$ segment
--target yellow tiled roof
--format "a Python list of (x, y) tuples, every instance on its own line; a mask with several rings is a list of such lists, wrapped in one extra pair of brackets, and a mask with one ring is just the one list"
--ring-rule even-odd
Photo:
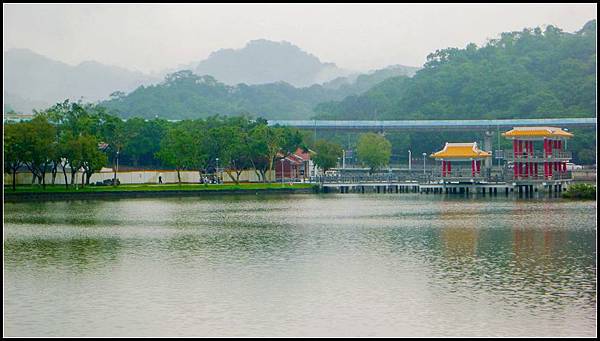
[(431, 157), (436, 158), (442, 158), (446, 159), (451, 158), (483, 158), (491, 156), (491, 153), (481, 150), (477, 147), (477, 143), (446, 143), (444, 149), (435, 153), (431, 154)]
[(564, 138), (568, 138), (573, 137), (573, 134), (562, 130), (561, 128), (553, 127), (514, 127), (513, 129), (507, 132), (502, 133), (503, 136), (508, 137), (547, 137)]

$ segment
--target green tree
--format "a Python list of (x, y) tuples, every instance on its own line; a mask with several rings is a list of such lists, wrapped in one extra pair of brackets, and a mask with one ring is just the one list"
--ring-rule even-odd
[(50, 124), (45, 116), (36, 115), (31, 121), (23, 123), (23, 157), (24, 163), (33, 175), (34, 179), (37, 178), (39, 184), (40, 182), (45, 190), (45, 176), (48, 169), (53, 161), (57, 146), (56, 139), (56, 130), (54, 126)]
[(391, 155), (391, 144), (383, 135), (372, 133), (361, 134), (359, 138), (357, 148), (358, 159), (369, 167), (370, 167), (372, 172), (384, 166), (388, 165)]
[(335, 167), (337, 162), (338, 158), (342, 156), (342, 148), (339, 144), (327, 141), (322, 139), (317, 141), (314, 146), (315, 152), (312, 156), (315, 165), (322, 169), (324, 172), (331, 168)]
[(169, 128), (160, 143), (160, 148), (156, 155), (165, 165), (174, 167), (176, 169), (178, 176), (178, 183), (181, 184), (181, 178), (180, 171), (186, 169), (192, 168), (196, 165), (195, 159), (197, 151), (195, 144), (198, 143), (194, 139), (192, 134), (187, 130), (179, 126)]
[(10, 123), (4, 125), (4, 169), (12, 175), (12, 188), (14, 192), (16, 189), (16, 173), (23, 164), (24, 162), (23, 157), (25, 154), (25, 145), (23, 140), (24, 134), (23, 129), (24, 125), (19, 123)]

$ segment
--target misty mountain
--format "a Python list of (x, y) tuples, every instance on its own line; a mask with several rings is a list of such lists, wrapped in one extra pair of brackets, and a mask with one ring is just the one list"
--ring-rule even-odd
[(361, 93), (369, 89), (375, 85), (389, 78), (394, 77), (403, 76), (412, 77), (421, 68), (401, 65), (392, 65), (382, 69), (374, 70), (364, 74), (357, 73), (344, 77), (339, 77), (322, 84), (324, 88), (333, 89), (341, 89), (348, 88), (348, 95), (352, 95)]
[(302, 50), (298, 47), (288, 42), (275, 42), (263, 39), (249, 41), (244, 48), (238, 49), (222, 49), (214, 52), (206, 59), (200, 62), (193, 72), (199, 75), (211, 75), (220, 81), (230, 85), (241, 83), (250, 84), (264, 84), (282, 81), (297, 87), (303, 87), (321, 83), (343, 76), (350, 75), (350, 71), (338, 68), (334, 63), (323, 63), (317, 57)]
[(114, 91), (130, 91), (143, 84), (147, 84), (157, 80), (142, 73), (114, 66), (110, 66), (91, 61), (86, 61), (74, 66), (48, 58), (27, 49), (11, 49), (4, 52), (4, 74), (5, 106), (21, 112), (28, 112), (32, 109), (42, 109), (47, 106), (66, 99), (77, 100), (81, 99), (86, 102), (93, 102), (105, 99)]

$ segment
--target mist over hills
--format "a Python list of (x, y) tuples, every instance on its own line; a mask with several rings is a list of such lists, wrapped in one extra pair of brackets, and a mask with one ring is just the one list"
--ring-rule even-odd
[[(236, 110), (232, 110), (230, 105), (211, 107), (212, 113), (231, 114), (241, 111), (260, 110), (255, 114), (276, 115), (273, 110), (281, 110), (282, 116), (304, 118), (312, 113), (312, 107), (320, 101), (342, 100), (344, 96), (362, 93), (376, 83), (388, 77), (413, 74), (418, 68), (413, 67), (395, 66), (362, 74), (339, 68), (334, 63), (323, 63), (315, 56), (288, 42), (276, 42), (260, 39), (251, 41), (242, 49), (224, 49), (213, 52), (206, 60), (189, 62), (181, 66), (153, 74), (148, 74), (90, 61), (74, 66), (46, 57), (27, 49), (11, 49), (4, 52), (5, 75), (4, 80), (4, 111), (28, 113), (35, 109), (39, 110), (66, 99), (74, 101), (117, 103), (109, 101), (112, 93), (117, 93), (120, 110), (128, 100), (122, 96), (134, 92), (138, 96), (152, 85), (160, 86), (166, 75), (175, 73), (183, 67), (191, 70), (198, 76), (208, 76), (216, 81), (208, 84), (243, 88), (258, 86), (263, 89), (269, 89), (268, 94), (272, 97), (259, 96), (261, 101), (273, 102), (282, 101), (279, 105), (269, 109), (249, 98), (232, 99), (241, 104)], [(157, 114), (169, 117), (189, 117), (194, 111), (204, 116), (208, 109), (198, 104), (207, 102), (164, 95), (165, 105), (161, 104), (165, 111), (152, 107), (152, 117)], [(145, 117), (150, 113), (141, 113), (141, 108), (149, 108), (147, 104), (137, 102), (138, 106), (127, 106), (129, 111), (121, 114), (128, 117), (135, 112)], [(193, 98), (210, 97), (212, 92), (205, 88), (197, 87), (187, 94)], [(181, 101), (189, 103), (194, 102), (196, 106), (182, 105)], [(178, 113), (170, 110), (177, 107), (182, 109)], [(237, 94), (247, 94), (243, 90)], [(314, 85), (324, 83), (323, 87)], [(289, 98), (292, 102), (284, 104)]]
[(263, 39), (249, 41), (242, 49), (222, 49), (214, 52), (206, 59), (200, 62), (194, 71), (200, 75), (211, 75), (225, 84), (234, 85), (240, 83), (251, 84), (264, 84), (282, 81), (297, 87), (304, 87), (329, 81), (338, 77), (350, 75), (352, 71), (341, 69), (333, 63), (323, 63), (315, 56), (286, 41), (276, 42)]
[(159, 80), (142, 73), (128, 70), (120, 67), (106, 65), (92, 61), (87, 61), (74, 66), (51, 59), (27, 49), (11, 49), (4, 52), (4, 83), (5, 105), (19, 112), (27, 112), (33, 109), (42, 109), (47, 106), (66, 99), (77, 100), (82, 99), (87, 102), (93, 102), (108, 98), (111, 93), (118, 90), (123, 91), (130, 91), (143, 84), (148, 84)]

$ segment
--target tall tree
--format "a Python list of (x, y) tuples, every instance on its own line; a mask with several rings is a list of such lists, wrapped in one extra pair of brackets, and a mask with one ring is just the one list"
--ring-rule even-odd
[(384, 136), (373, 133), (367, 133), (361, 135), (359, 138), (357, 148), (357, 152), (359, 160), (371, 168), (371, 172), (372, 172), (388, 164), (391, 156), (391, 144)]
[(156, 155), (164, 164), (175, 168), (178, 176), (178, 183), (181, 184), (181, 170), (192, 168), (195, 166), (195, 154), (197, 153), (193, 136), (189, 131), (179, 126), (169, 128), (160, 143), (160, 148)]
[(46, 188), (45, 177), (46, 173), (54, 158), (57, 146), (56, 135), (56, 130), (54, 126), (50, 124), (45, 116), (35, 116), (31, 121), (23, 123), (23, 143), (24, 147), (23, 154), (24, 163), (34, 176), (38, 178), (38, 182), (41, 183), (44, 189)]
[(23, 128), (23, 124), (17, 123), (10, 123), (4, 125), (4, 169), (12, 174), (12, 188), (14, 192), (16, 189), (16, 174), (18, 170), (24, 163), (23, 157), (25, 154), (25, 145), (23, 139), (24, 135)]
[(343, 153), (342, 148), (339, 144), (327, 141), (328, 140), (318, 140), (315, 144), (314, 148), (315, 153), (311, 156), (315, 164), (315, 165), (322, 169), (324, 172), (331, 168), (335, 167), (336, 164), (339, 157), (341, 157)]

